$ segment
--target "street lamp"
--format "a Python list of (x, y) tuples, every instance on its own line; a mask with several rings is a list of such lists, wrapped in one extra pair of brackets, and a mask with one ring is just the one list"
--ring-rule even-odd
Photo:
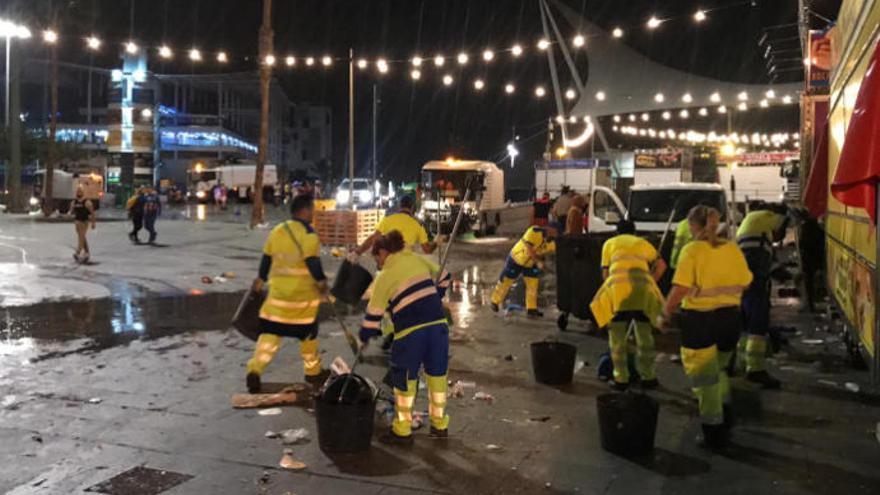
[(11, 21), (0, 18), (0, 37), (4, 37), (6, 42), (5, 77), (5, 106), (4, 121), (7, 128), (10, 124), (10, 68), (11, 44), (13, 38), (23, 39), (27, 39), (31, 37), (31, 31), (25, 26), (16, 24)]

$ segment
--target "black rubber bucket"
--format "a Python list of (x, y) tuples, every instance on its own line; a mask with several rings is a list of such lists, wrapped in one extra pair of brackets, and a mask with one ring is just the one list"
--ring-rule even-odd
[(357, 264), (353, 264), (346, 260), (342, 264), (338, 272), (331, 290), (331, 294), (339, 300), (347, 304), (357, 304), (372, 282), (373, 278), (369, 271)]
[(543, 384), (552, 385), (562, 385), (572, 383), (577, 351), (575, 346), (562, 342), (542, 341), (531, 343), (531, 350), (532, 366), (536, 381)]
[[(316, 415), (319, 447), (326, 453), (359, 453), (370, 449), (373, 433), (375, 406), (375, 396), (371, 385), (361, 376), (354, 374), (351, 380), (347, 380), (348, 375), (341, 375), (333, 379), (316, 399)], [(344, 394), (340, 402), (340, 393)]]
[(659, 405), (657, 401), (647, 395), (630, 393), (610, 393), (597, 396), (598, 417), (602, 447), (609, 452), (625, 457), (636, 457), (650, 454), (653, 450), (659, 410)]

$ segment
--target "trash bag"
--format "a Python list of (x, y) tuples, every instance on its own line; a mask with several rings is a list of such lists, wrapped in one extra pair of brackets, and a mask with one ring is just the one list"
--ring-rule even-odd
[(338, 272), (331, 290), (331, 294), (339, 300), (347, 304), (357, 304), (372, 282), (373, 278), (369, 271), (357, 264), (353, 264), (346, 260), (342, 264)]

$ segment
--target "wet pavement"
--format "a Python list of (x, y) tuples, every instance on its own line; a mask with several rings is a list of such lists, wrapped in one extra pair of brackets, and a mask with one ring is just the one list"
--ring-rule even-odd
[[(266, 231), (250, 232), (234, 221), (234, 214), (211, 221), (183, 217), (160, 224), (167, 248), (134, 247), (124, 239), (124, 222), (105, 223), (94, 249), (96, 266), (76, 266), (67, 262), (72, 240), (67, 224), (0, 220), (0, 268), (13, 276), (0, 284), (5, 303), (0, 311), (0, 492), (13, 494), (66, 493), (193, 494), (197, 493), (392, 494), (446, 493), (513, 494), (554, 493), (690, 493), (875, 494), (880, 492), (880, 445), (876, 436), (880, 399), (869, 388), (867, 373), (851, 368), (835, 321), (799, 312), (793, 300), (775, 300), (774, 322), (797, 327), (790, 344), (772, 359), (773, 369), (786, 383), (781, 391), (761, 392), (738, 378), (733, 383), (741, 419), (734, 435), (734, 447), (724, 454), (709, 454), (695, 445), (700, 423), (680, 366), (669, 359), (676, 346), (674, 335), (662, 339), (657, 371), (663, 388), (649, 393), (661, 406), (654, 455), (626, 460), (601, 449), (595, 397), (608, 390), (596, 377), (595, 363), (607, 344), (584, 323), (573, 319), (566, 333), (557, 330), (553, 276), (543, 278), (541, 301), (548, 309), (544, 319), (529, 320), (515, 306), (504, 316), (493, 315), (485, 306), (510, 242), (455, 246), (452, 270), (457, 276), (449, 303), (456, 321), (451, 340), (450, 381), (464, 383), (463, 396), (450, 399), (451, 437), (445, 444), (429, 440), (422, 427), (412, 448), (391, 448), (375, 442), (369, 455), (327, 456), (318, 449), (316, 419), (308, 399), (271, 416), (231, 408), (230, 396), (244, 391), (244, 367), (254, 344), (226, 327), (241, 293), (252, 277)], [(582, 366), (572, 385), (554, 388), (534, 383), (528, 344), (549, 338), (575, 344)], [(296, 344), (286, 342), (263, 378), (272, 390), (303, 380)], [(341, 331), (333, 321), (323, 321), (321, 331), (324, 363), (338, 356), (352, 360)], [(385, 374), (385, 357), (373, 347), (358, 372), (378, 382)], [(306, 427), (310, 441), (288, 447), (265, 433)], [(298, 472), (278, 467), (285, 448), (308, 467)], [(203, 285), (200, 277), (227, 271), (238, 271), (237, 278)], [(523, 290), (518, 286), (510, 297), (521, 304)], [(344, 319), (354, 329), (359, 319), (353, 313)], [(428, 409), (422, 391), (415, 410)], [(473, 399), (478, 392), (492, 395), (492, 401)]]

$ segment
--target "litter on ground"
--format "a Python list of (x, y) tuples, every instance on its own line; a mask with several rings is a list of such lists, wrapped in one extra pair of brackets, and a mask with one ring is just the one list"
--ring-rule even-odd
[(296, 470), (301, 470), (306, 468), (308, 466), (306, 464), (293, 458), (290, 454), (285, 453), (282, 457), (279, 463), (280, 467), (285, 469)]
[(258, 414), (262, 416), (271, 416), (283, 414), (281, 409), (276, 407), (277, 408), (272, 408), (264, 409), (259, 411)]
[(303, 443), (307, 443), (309, 440), (309, 432), (304, 428), (299, 428), (297, 429), (290, 429), (279, 432), (279, 435), (285, 445), (293, 445)]

